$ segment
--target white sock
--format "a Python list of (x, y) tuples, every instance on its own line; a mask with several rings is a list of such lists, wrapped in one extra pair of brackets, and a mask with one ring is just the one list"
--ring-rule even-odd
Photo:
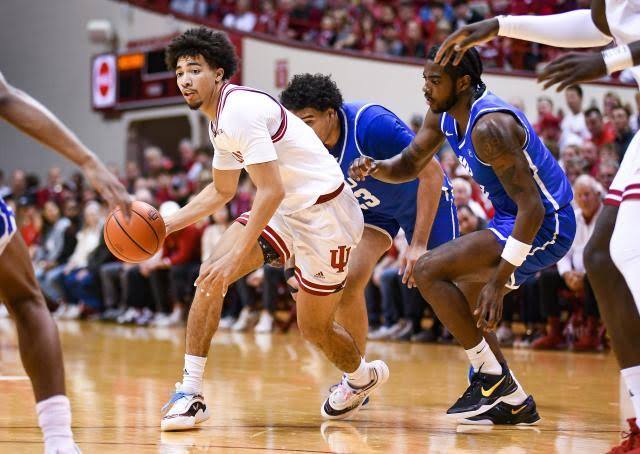
[(634, 409), (634, 413), (637, 418), (640, 418), (640, 366), (636, 366), (620, 370), (623, 377), (630, 393), (632, 404)]
[(203, 376), (207, 357), (203, 357), (185, 354), (185, 363), (183, 376), (183, 380), (181, 386), (181, 390), (188, 393), (197, 394), (202, 394), (202, 390)]
[(371, 381), (371, 377), (369, 371), (368, 363), (366, 361), (364, 357), (362, 357), (359, 367), (355, 371), (351, 373), (347, 373), (347, 378), (349, 383), (357, 387), (365, 386)]
[(38, 416), (38, 422), (43, 434), (45, 445), (63, 450), (70, 450), (74, 447), (73, 435), (71, 429), (71, 414), (70, 403), (68, 399), (65, 395), (56, 395), (41, 401), (36, 404), (36, 409)]
[(508, 404), (516, 406), (521, 404), (528, 398), (528, 394), (524, 390), (520, 383), (518, 381), (513, 372), (511, 372), (513, 379), (517, 385), (517, 390), (508, 396), (503, 399)]
[(502, 375), (502, 368), (488, 344), (483, 337), (481, 341), (477, 346), (465, 351), (475, 372), (478, 372), (481, 368), (483, 373), (494, 375)]

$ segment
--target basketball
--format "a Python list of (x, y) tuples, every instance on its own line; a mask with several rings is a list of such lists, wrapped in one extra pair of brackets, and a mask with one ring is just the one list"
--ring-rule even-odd
[(160, 249), (165, 238), (165, 224), (158, 210), (143, 201), (133, 201), (131, 208), (131, 217), (128, 223), (123, 212), (119, 208), (110, 213), (104, 225), (104, 236), (107, 247), (117, 258), (125, 262), (134, 263), (142, 262), (152, 257)]

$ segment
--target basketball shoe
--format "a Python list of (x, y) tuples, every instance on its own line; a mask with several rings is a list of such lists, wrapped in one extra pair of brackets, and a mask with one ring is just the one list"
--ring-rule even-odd
[(321, 413), (324, 418), (329, 419), (345, 419), (355, 414), (361, 407), (366, 399), (373, 391), (381, 386), (388, 380), (389, 372), (387, 365), (382, 360), (376, 360), (369, 363), (370, 382), (362, 387), (356, 387), (350, 384), (346, 376), (343, 376), (341, 383), (332, 391), (321, 407)]
[(517, 390), (517, 385), (507, 366), (503, 365), (501, 375), (482, 374), (482, 368), (473, 374), (470, 381), (470, 385), (454, 405), (447, 410), (447, 414), (450, 418), (457, 419), (466, 419), (486, 412), (501, 402), (504, 398)]
[(181, 382), (176, 383), (176, 390), (167, 404), (162, 408), (163, 416), (161, 422), (161, 431), (176, 431), (193, 429), (195, 425), (206, 421), (210, 416), (209, 412), (203, 397), (201, 394), (190, 394), (181, 390)]
[(627, 420), (629, 424), (630, 428), (630, 432), (623, 432), (623, 440), (620, 445), (613, 447), (607, 454), (621, 454), (625, 453), (630, 454), (640, 454), (640, 430), (637, 425), (636, 418), (632, 418)]
[[(336, 390), (340, 383), (336, 383), (329, 388), (329, 392), (330, 394), (335, 390)], [(363, 401), (362, 406), (362, 407), (367, 406), (370, 400), (370, 397), (368, 397)], [(345, 377), (343, 374), (343, 379), (345, 379)]]
[(526, 400), (519, 405), (512, 405), (505, 402), (500, 402), (492, 408), (483, 413), (458, 421), (460, 424), (473, 425), (518, 425), (520, 426), (537, 424), (541, 418), (537, 412), (536, 404), (531, 394)]

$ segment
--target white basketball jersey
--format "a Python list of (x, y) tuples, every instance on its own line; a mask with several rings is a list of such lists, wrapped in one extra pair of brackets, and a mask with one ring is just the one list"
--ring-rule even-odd
[(316, 203), (318, 197), (335, 191), (343, 182), (342, 172), (337, 162), (328, 152), (313, 130), (297, 117), (285, 109), (277, 100), (265, 93), (251, 88), (227, 84), (222, 88), (217, 111), (217, 126), (210, 122), (209, 133), (214, 149), (213, 168), (221, 170), (241, 169), (249, 165), (273, 161), (277, 161), (285, 192), (285, 197), (278, 210), (281, 214), (289, 214), (309, 207)]
[[(640, 0), (606, 0), (606, 16), (611, 34), (618, 45), (631, 43), (640, 40)], [(640, 66), (636, 66), (630, 69), (640, 87)]]

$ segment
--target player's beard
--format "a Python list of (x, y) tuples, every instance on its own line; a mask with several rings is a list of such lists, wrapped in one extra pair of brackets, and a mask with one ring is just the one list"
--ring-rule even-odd
[(459, 98), (457, 93), (453, 92), (441, 105), (435, 106), (431, 105), (430, 108), (433, 113), (438, 114), (449, 111), (457, 103)]
[(199, 100), (193, 103), (187, 103), (188, 107), (192, 110), (199, 110), (203, 103), (203, 101), (201, 100)]

